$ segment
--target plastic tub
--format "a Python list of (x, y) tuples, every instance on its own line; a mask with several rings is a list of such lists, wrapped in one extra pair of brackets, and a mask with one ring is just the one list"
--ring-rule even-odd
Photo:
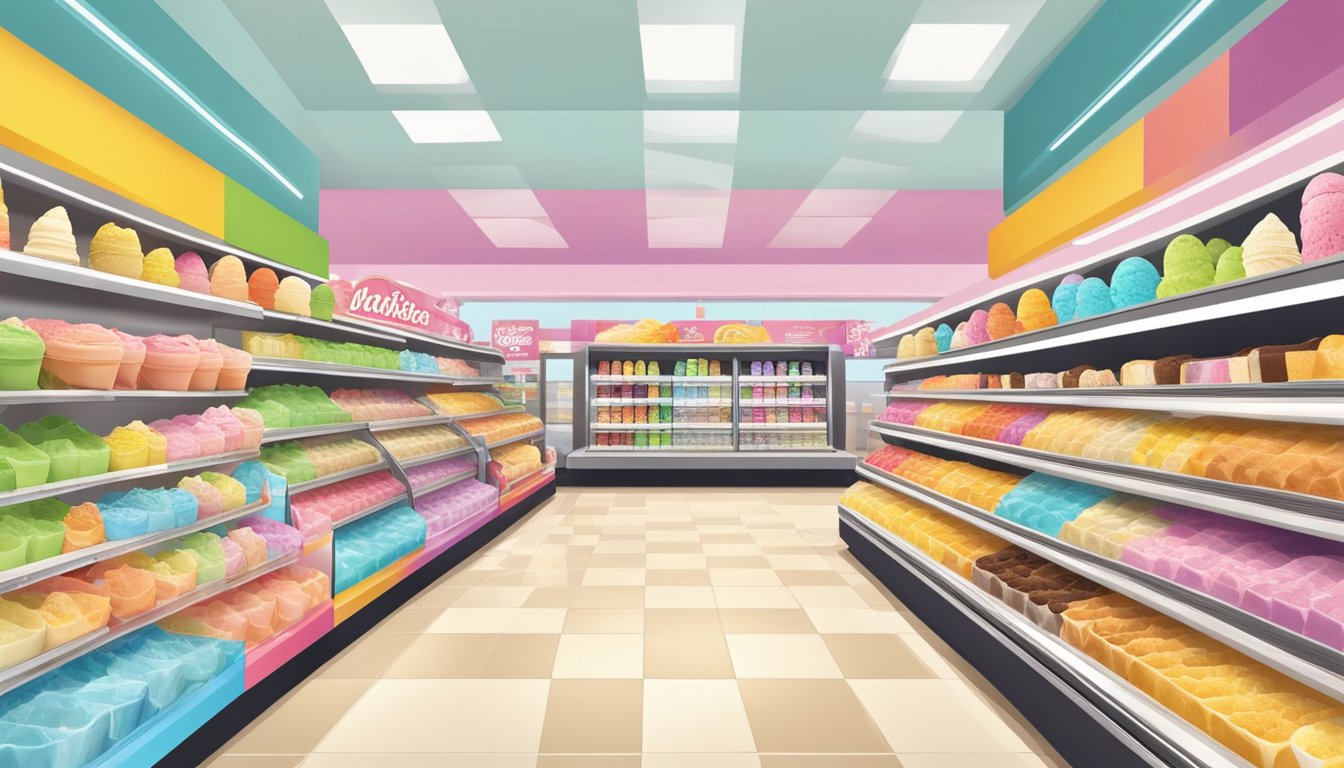
[(269, 471), (259, 462), (252, 461), (241, 464), (234, 470), (233, 477), (242, 484), (245, 490), (246, 503), (250, 504), (261, 500), (263, 490), (266, 486), (269, 475)]
[(157, 604), (157, 587), (153, 573), (126, 565), (109, 570), (104, 574), (103, 581), (110, 594), (112, 615), (119, 619), (126, 619), (152, 609)]
[(277, 620), (277, 601), (273, 594), (259, 594), (241, 590), (234, 594), (230, 601), (235, 610), (246, 618), (245, 639), (248, 644), (260, 643), (275, 633)]
[(57, 765), (59, 746), (48, 730), (26, 725), (11, 723), (0, 720), (0, 766), (7, 768), (48, 768)]
[(11, 533), (0, 533), (0, 570), (10, 569), (23, 565), (26, 560), (27, 542), (26, 537)]
[(196, 498), (198, 505), (198, 519), (208, 519), (219, 515), (225, 511), (224, 500), (222, 495), (218, 489), (198, 476), (185, 477), (178, 483), (178, 488), (185, 490)]
[(109, 726), (108, 739), (114, 743), (129, 737), (142, 721), (142, 711), (148, 690), (146, 685), (137, 681), (128, 681), (122, 682), (120, 678), (96, 679), (74, 690), (73, 694), (82, 700), (101, 707), (109, 713)]
[(191, 553), (181, 550), (170, 550), (158, 553), (155, 557), (157, 565), (152, 571), (156, 581), (156, 596), (158, 601), (171, 599), (193, 590), (197, 585), (197, 560)]
[(15, 488), (23, 488), (45, 484), (49, 477), (51, 460), (49, 456), (33, 446), (19, 435), (5, 430), (0, 426), (0, 464), (8, 464), (13, 470)]
[(225, 566), (225, 577), (231, 579), (242, 573), (246, 566), (246, 558), (243, 550), (237, 542), (227, 537), (219, 539), (220, 548), (223, 554)]
[(149, 463), (149, 442), (145, 433), (123, 427), (117, 427), (103, 439), (109, 448), (109, 471), (119, 471), (147, 467)]
[(189, 381), (189, 391), (212, 391), (216, 389), (223, 364), (224, 358), (218, 344), (212, 339), (197, 340), (196, 345), (200, 355), (198, 363)]
[(115, 381), (115, 389), (122, 390), (132, 390), (137, 389), (140, 371), (146, 356), (146, 346), (142, 338), (113, 329), (113, 332), (121, 342), (123, 350), (123, 355)]
[(108, 665), (109, 672), (131, 680), (140, 680), (148, 684), (148, 694), (146, 698), (147, 714), (156, 714), (174, 703), (184, 692), (187, 684), (183, 664), (179, 662), (148, 658), (138, 654), (130, 654), (123, 656), (119, 653)]
[(197, 557), (198, 569), (198, 584), (204, 584), (224, 578), (225, 572), (225, 557), (217, 535), (207, 532), (197, 532), (186, 536), (181, 539), (182, 545)]
[(30, 444), (50, 457), (51, 461), (46, 482), (56, 482), (108, 472), (110, 460), (110, 449), (101, 437), (92, 434), (67, 417), (53, 415), (22, 425), (18, 430), (19, 435)]
[(224, 440), (224, 452), (232, 452), (244, 449), (244, 443), (246, 435), (243, 424), (234, 413), (224, 406), (217, 406), (206, 410), (200, 417), (201, 421), (211, 425), (222, 433)]
[(0, 390), (31, 390), (37, 388), (41, 365), (45, 352), (45, 344), (38, 334), (25, 326), (14, 317), (0, 323)]
[(50, 650), (108, 625), (111, 614), (111, 602), (109, 597), (87, 592), (70, 592), (58, 591), (44, 596), (34, 593), (25, 593), (16, 597), (20, 603), (37, 611), (43, 618), (47, 626), (43, 650)]
[(218, 347), (222, 355), (222, 364), (216, 386), (220, 390), (246, 390), (247, 379), (250, 372), (252, 361), (252, 356), (246, 352), (220, 343)]
[(265, 425), (261, 414), (255, 410), (244, 408), (233, 408), (228, 411), (243, 425), (243, 448), (254, 450), (259, 448), (264, 435)]
[(4, 721), (16, 725), (26, 725), (50, 731), (56, 746), (55, 765), (82, 766), (99, 756), (105, 749), (110, 731), (111, 713), (96, 703), (83, 701), (73, 696), (52, 692), (43, 692), (29, 701), (14, 707), (4, 714)]
[(195, 339), (189, 336), (169, 336), (160, 334), (144, 338), (147, 352), (140, 374), (139, 384), (141, 388), (168, 391), (188, 391), (194, 375), (201, 361), (201, 355)]
[(246, 527), (239, 527), (229, 532), (228, 539), (239, 546), (244, 556), (245, 568), (251, 568), (262, 565), (267, 560), (267, 547), (266, 540), (253, 529)]
[(102, 326), (94, 324), (71, 324), (57, 320), (28, 320), (27, 325), (41, 336), (45, 346), (40, 379), (44, 389), (83, 389), (110, 390), (114, 388), (124, 355), (122, 343), (115, 333)]
[(0, 598), (0, 669), (5, 669), (40, 654), (43, 649), (46, 633), (46, 623), (38, 612), (21, 604)]
[(94, 503), (84, 503), (71, 508), (63, 520), (65, 528), (65, 538), (62, 547), (62, 553), (73, 552), (83, 548), (106, 542), (106, 534), (101, 513)]
[(215, 487), (221, 493), (224, 503), (225, 509), (236, 509), (247, 505), (247, 491), (243, 484), (231, 476), (215, 472), (205, 472), (200, 475), (201, 479)]

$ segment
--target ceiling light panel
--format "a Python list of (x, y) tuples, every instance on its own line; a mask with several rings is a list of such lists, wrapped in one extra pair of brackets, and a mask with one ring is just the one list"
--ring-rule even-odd
[(469, 77), (443, 24), (348, 24), (341, 27), (360, 62), (374, 85), (459, 85), (469, 82)]
[(981, 73), (1010, 28), (1008, 24), (917, 24), (911, 24), (895, 50), (888, 78), (892, 81), (915, 82), (966, 82), (982, 79)]
[(740, 114), (734, 110), (659, 110), (644, 112), (644, 142), (648, 144), (669, 143), (736, 143)]
[(393, 114), (414, 143), (473, 143), (500, 142), (501, 138), (487, 111), (475, 110), (394, 110)]
[(548, 218), (481, 218), (473, 220), (491, 242), (498, 248), (568, 248), (568, 244)]
[(785, 224), (769, 244), (768, 248), (842, 248), (865, 226), (871, 221), (871, 217), (793, 217)]
[(794, 217), (873, 217), (891, 199), (895, 192), (890, 190), (862, 189), (814, 189), (795, 212)]
[(646, 211), (648, 219), (663, 218), (681, 218), (716, 217), (726, 219), (730, 202), (731, 192), (727, 190), (690, 190), (668, 189), (648, 189), (646, 193)]
[(449, 194), (459, 203), (467, 214), (474, 218), (540, 218), (548, 216), (533, 191), (529, 189), (470, 189), (468, 190), (449, 190)]
[(718, 24), (640, 24), (640, 31), (645, 81), (700, 82), (732, 82), (737, 76), (737, 35), (735, 26)]
[(682, 217), (650, 219), (648, 223), (648, 243), (650, 248), (722, 248), (727, 222), (726, 216), (707, 216), (705, 217)]

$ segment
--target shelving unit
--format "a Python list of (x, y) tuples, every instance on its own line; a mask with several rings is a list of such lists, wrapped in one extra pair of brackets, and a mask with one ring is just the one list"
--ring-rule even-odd
[(263, 436), (263, 444), (323, 436), (355, 433), (367, 431), (369, 427), (368, 422), (346, 422), (340, 423), (302, 427), (271, 429), (267, 429)]
[(350, 523), (381, 511), (395, 505), (406, 502), (409, 498), (408, 494), (403, 493), (386, 500), (374, 503), (363, 509), (353, 514), (333, 522), (332, 526), (335, 531)]
[(256, 459), (260, 453), (254, 450), (245, 450), (212, 456), (180, 461), (134, 469), (109, 472), (23, 488), (0, 493), (0, 507), (46, 498), (63, 497), (71, 494), (82, 493), (133, 481), (154, 479), (209, 470)]

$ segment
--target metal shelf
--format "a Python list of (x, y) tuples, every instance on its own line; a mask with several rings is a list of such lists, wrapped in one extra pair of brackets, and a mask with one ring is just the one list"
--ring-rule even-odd
[(731, 384), (733, 376), (729, 375), (699, 375), (695, 376), (685, 375), (674, 375), (669, 377), (674, 384), (716, 385)]
[(503, 408), (496, 410), (469, 414), (455, 415), (447, 416), (455, 422), (459, 422), (500, 415), (524, 412), (520, 409)]
[(920, 582), (944, 600), (947, 606), (981, 627), (986, 638), (1009, 648), (1041, 677), (1109, 731), (1123, 737), (1136, 751), (1134, 763), (1156, 766), (1181, 766), (1185, 768), (1247, 768), (1248, 763), (1085, 654), (1034, 624), (1008, 606), (933, 560), (930, 556), (842, 504), (838, 506), (842, 536), (851, 533), (864, 539), (901, 568), (905, 575)]
[(390, 344), (396, 345), (398, 349), (405, 348), (407, 338), (393, 330), (352, 325), (344, 322), (326, 321), (268, 309), (262, 311), (264, 331), (275, 333), (291, 333), (335, 341), (348, 341), (386, 347)]
[(589, 425), (591, 430), (600, 432), (607, 431), (635, 431), (633, 430), (653, 431), (670, 430), (673, 426), (673, 422), (659, 422), (657, 423), (645, 423), (641, 424), (631, 423), (597, 423)]
[(346, 517), (332, 523), (332, 529), (336, 530), (348, 524), (386, 509), (397, 504), (409, 501), (409, 496), (405, 493), (401, 493), (394, 497), (380, 502), (375, 503), (366, 508)]
[(430, 415), (367, 422), (369, 432), (377, 433), (406, 428), (441, 425), (452, 423), (452, 417), (432, 414)]
[(856, 471), (861, 477), (915, 499), (977, 527), (1182, 622), (1331, 697), (1344, 700), (1344, 654), (1214, 598), (1044, 534), (861, 462)]
[(266, 508), (270, 502), (258, 501), (188, 525), (154, 532), (127, 539), (106, 542), (0, 572), (0, 594), (16, 590), (46, 578), (64, 573), (124, 554), (136, 551), (218, 525), (241, 519)]
[(516, 442), (524, 441), (528, 441), (545, 436), (545, 429), (543, 429), (528, 433), (507, 438), (501, 440), (493, 443), (485, 443), (486, 449), (493, 449)]
[(150, 610), (124, 621), (115, 621), (107, 627), (66, 643), (0, 672), (0, 696), (9, 691), (95, 649), (157, 622), (183, 609), (235, 587), (297, 562), (301, 554), (296, 552), (275, 559), (239, 574), (232, 579), (221, 579), (159, 604)]
[(389, 468), (387, 461), (380, 458), (377, 462), (360, 467), (321, 477), (301, 483), (288, 485), (288, 493), (292, 495), (322, 487), (363, 475)]
[(741, 430), (754, 431), (825, 431), (828, 426), (826, 422), (798, 422), (776, 423), (759, 423), (742, 421), (738, 425)]
[(1328, 381), (1304, 381), (1284, 383), (1262, 384), (1179, 385), (1156, 387), (1112, 387), (1065, 389), (895, 390), (887, 394), (889, 399), (949, 400), (1122, 409), (1322, 424), (1344, 425), (1344, 382)]
[[(504, 363), (503, 354), (494, 348), (433, 335), (398, 326), (392, 326), (346, 315), (337, 315), (333, 317), (333, 324), (349, 326), (363, 330), (397, 336), (405, 340), (409, 346), (417, 346), (434, 349), (433, 354), (440, 354), (445, 357), (459, 357), (476, 361)], [(487, 379), (488, 383), (499, 379)]]
[(405, 459), (399, 459), (393, 455), (393, 459), (402, 469), (407, 469), (475, 452), (475, 447), (469, 443), (448, 450)]
[(661, 384), (670, 383), (674, 377), (670, 375), (644, 375), (638, 376), (634, 375), (600, 374), (593, 374), (589, 376), (591, 382), (599, 384), (648, 383), (654, 383)]
[(59, 405), (79, 403), (143, 400), (156, 401), (189, 399), (196, 400), (233, 400), (245, 398), (248, 392), (241, 390), (188, 391), (133, 390), (22, 390), (18, 391), (0, 391), (0, 407), (14, 405)]
[[(590, 404), (596, 407), (602, 407), (632, 405), (674, 405), (673, 398), (669, 397), (620, 398), (612, 397), (600, 397), (591, 399)], [(679, 401), (675, 404), (686, 404), (686, 401)]]
[(738, 379), (739, 385), (772, 384), (776, 385), (787, 384), (824, 384), (827, 380), (827, 376), (823, 374), (816, 374), (812, 375), (774, 375), (770, 376), (760, 375), (739, 375)]
[(85, 491), (129, 481), (146, 479), (209, 469), (225, 465), (257, 459), (260, 453), (255, 450), (245, 450), (215, 456), (172, 462), (165, 464), (88, 476), (69, 480), (18, 489), (0, 494), (0, 507), (39, 499), (63, 496), (70, 493)]
[(775, 408), (780, 407), (815, 407), (824, 408), (827, 404), (826, 398), (813, 398), (809, 399), (797, 398), (789, 398), (784, 400), (772, 399), (750, 400), (740, 400), (739, 405), (744, 408), (757, 407)]
[(467, 479), (472, 479), (476, 477), (478, 473), (477, 468), (453, 474), (429, 484), (421, 488), (412, 488), (412, 495), (417, 499)]
[(285, 358), (254, 357), (251, 371), (265, 371), (297, 375), (310, 375), (346, 378), (361, 378), (388, 381), (446, 384), (475, 383), (475, 381), (461, 378), (434, 374), (417, 373), (397, 370), (345, 365)]
[(869, 427), (880, 434), (1015, 465), (1025, 469), (1132, 494), (1194, 507), (1284, 529), (1344, 542), (1344, 503), (1321, 497), (1212, 480), (1153, 469), (1057, 455), (1025, 448), (905, 426), (874, 421)]
[(303, 427), (272, 429), (265, 430), (263, 437), (263, 443), (269, 443), (338, 434), (366, 431), (369, 425), (365, 422), (346, 422)]

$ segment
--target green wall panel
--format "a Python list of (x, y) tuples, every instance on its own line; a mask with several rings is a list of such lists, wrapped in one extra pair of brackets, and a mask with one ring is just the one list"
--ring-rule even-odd
[(329, 248), (327, 240), (232, 179), (225, 179), (225, 239), (241, 248), (324, 277), (329, 274)]

